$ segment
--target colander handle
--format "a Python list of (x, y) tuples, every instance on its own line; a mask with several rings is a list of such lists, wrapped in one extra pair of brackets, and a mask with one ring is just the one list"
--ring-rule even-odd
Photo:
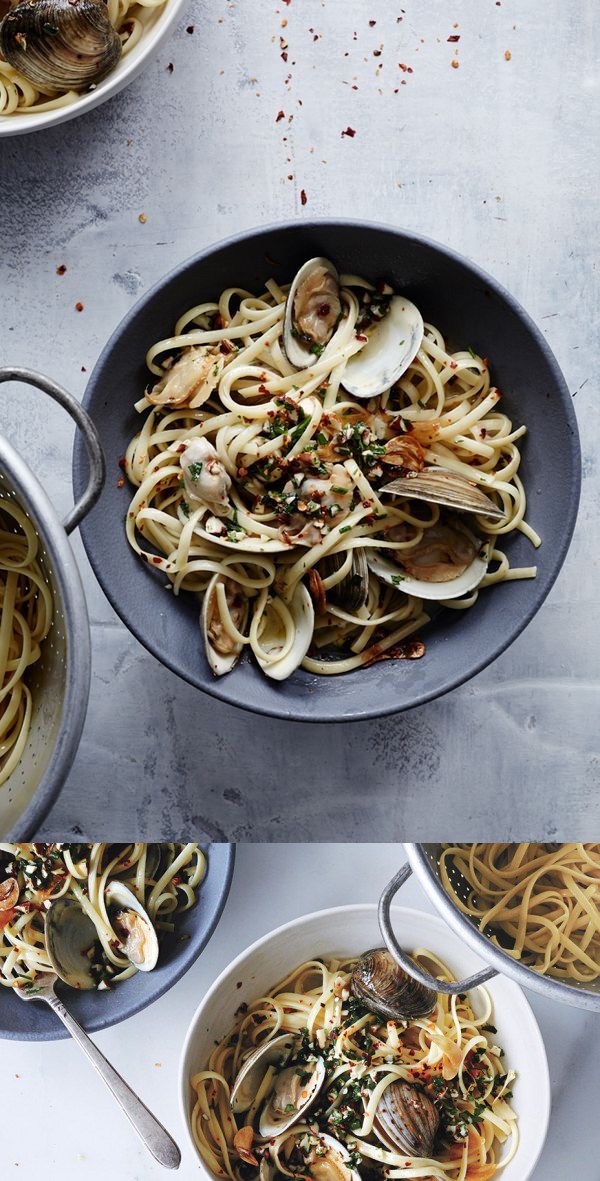
[(0, 367), (0, 382), (16, 381), (36, 387), (48, 395), (65, 409), (83, 434), (89, 460), (90, 474), (86, 490), (70, 512), (63, 521), (63, 526), (67, 534), (71, 533), (93, 507), (99, 496), (105, 479), (105, 461), (97, 430), (89, 416), (77, 399), (69, 392), (49, 378), (35, 371), (19, 367)]
[(444, 982), (438, 980), (418, 967), (404, 951), (398, 942), (391, 924), (390, 909), (393, 898), (412, 872), (411, 866), (407, 863), (401, 868), (384, 889), (379, 901), (378, 914), (380, 930), (387, 948), (399, 965), (413, 978), (426, 987), (445, 994), (452, 995), (467, 992), (498, 974), (493, 968), (486, 968), (461, 981)]

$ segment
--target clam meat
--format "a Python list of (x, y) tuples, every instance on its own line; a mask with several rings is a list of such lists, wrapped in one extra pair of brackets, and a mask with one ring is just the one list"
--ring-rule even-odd
[(23, 0), (6, 14), (0, 25), (0, 52), (7, 62), (43, 93), (82, 91), (97, 84), (109, 74), (119, 60), (122, 50), (121, 40), (109, 17), (105, 0)]
[(345, 1146), (328, 1134), (317, 1134), (305, 1129), (300, 1133), (288, 1137), (278, 1150), (279, 1159), (286, 1172), (282, 1172), (276, 1168), (272, 1153), (261, 1162), (260, 1181), (272, 1181), (279, 1176), (309, 1178), (313, 1181), (361, 1181), (359, 1172), (351, 1166), (349, 1153)]
[(299, 369), (309, 366), (320, 355), (331, 339), (342, 314), (338, 273), (332, 263), (325, 258), (317, 257), (308, 261), (301, 267), (291, 285), (286, 303), (284, 326), (284, 346), (287, 357), (291, 364)]
[(296, 1065), (286, 1067), (275, 1076), (272, 1089), (262, 1108), (259, 1119), (259, 1131), (262, 1138), (270, 1139), (281, 1134), (303, 1117), (314, 1102), (325, 1080), (326, 1069), (323, 1059), (317, 1057), (300, 1066)]
[(440, 1115), (434, 1103), (423, 1091), (408, 1083), (398, 1080), (386, 1087), (377, 1105), (373, 1128), (377, 1136), (387, 1148), (414, 1158), (430, 1158), (433, 1152), (435, 1139), (440, 1120)]
[(351, 980), (351, 989), (355, 996), (361, 1000), (368, 1010), (387, 1020), (407, 1020), (429, 1016), (434, 1012), (437, 1002), (437, 994), (408, 975), (386, 948), (377, 948), (365, 952), (354, 967)]
[[(395, 586), (406, 594), (428, 600), (445, 600), (458, 598), (472, 591), (480, 584), (488, 569), (489, 543), (483, 543), (463, 525), (459, 519), (449, 516), (445, 521), (441, 520), (424, 531), (422, 539), (415, 545), (405, 550), (396, 551), (394, 560), (374, 552), (368, 558), (370, 569), (383, 581)], [(386, 534), (388, 540), (404, 541), (409, 539), (408, 527), (401, 523)]]
[(144, 908), (130, 889), (118, 880), (113, 880), (107, 886), (104, 897), (110, 922), (119, 940), (119, 949), (122, 953), (136, 969), (142, 972), (148, 972), (154, 969), (158, 960), (159, 950), (158, 937), (154, 926)]
[[(205, 592), (201, 612), (201, 626), (207, 659), (212, 672), (217, 676), (225, 675), (233, 669), (238, 661), (244, 646), (243, 642), (231, 630), (231, 626), (240, 636), (247, 624), (249, 608), (248, 599), (236, 581), (216, 573), (212, 578)], [(223, 616), (223, 599), (231, 624)]]

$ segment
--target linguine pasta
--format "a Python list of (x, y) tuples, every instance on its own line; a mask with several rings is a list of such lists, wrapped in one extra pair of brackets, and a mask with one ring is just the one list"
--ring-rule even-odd
[[(492, 941), (510, 956), (540, 973), (568, 981), (589, 984), (600, 979), (600, 845), (575, 843), (558, 845), (534, 843), (510, 844), (505, 843), (485, 844), (444, 845), (440, 860), (441, 881), (457, 907), (476, 921), (479, 929), (489, 935)], [(457, 872), (468, 887), (467, 897), (458, 889)]]
[(0, 786), (9, 779), (21, 759), (29, 734), (32, 712), (32, 693), (26, 682), (29, 671), (40, 658), (43, 644), (51, 627), (53, 612), (52, 596), (38, 561), (38, 539), (32, 523), (11, 498), (0, 498)]
[(76, 899), (97, 930), (97, 988), (105, 989), (134, 975), (137, 969), (122, 953), (120, 934), (114, 929), (104, 895), (109, 882), (123, 882), (144, 907), (153, 926), (159, 934), (173, 931), (175, 917), (193, 906), (206, 869), (206, 858), (197, 844), (127, 845), (105, 844), (0, 844), (0, 985), (11, 987), (35, 980), (36, 974), (53, 971), (44, 936), (44, 915), (53, 901), (65, 898)]
[[(238, 288), (225, 289), (217, 301), (200, 303), (181, 316), (172, 335), (151, 346), (146, 360), (154, 379), (135, 408), (146, 416), (124, 459), (125, 474), (136, 489), (127, 514), (127, 537), (135, 552), (168, 579), (175, 596), (184, 590), (206, 597), (203, 625), (208, 662), (215, 673), (228, 672), (244, 649), (252, 653), (267, 676), (282, 680), (299, 666), (322, 676), (347, 672), (384, 658), (423, 655), (424, 646), (413, 638), (431, 618), (432, 606), (413, 590), (426, 577), (439, 583), (479, 558), (482, 577), (470, 593), (441, 599), (442, 605), (464, 611), (475, 604), (480, 588), (507, 580), (535, 577), (536, 567), (512, 568), (502, 543), (517, 531), (538, 547), (541, 540), (525, 520), (526, 495), (518, 473), (524, 425), (516, 427), (499, 407), (500, 393), (492, 383), (488, 362), (469, 349), (450, 350), (438, 328), (427, 323), (417, 355), (396, 384), (377, 397), (361, 401), (345, 392), (343, 384), (347, 363), (368, 345), (375, 315), (386, 316), (392, 289), (351, 275), (340, 277), (341, 314), (330, 339), (300, 371), (288, 361), (283, 335), (287, 288), (270, 279), (260, 296)], [(436, 466), (468, 480), (500, 510), (499, 519), (450, 511), (436, 503), (391, 495), (382, 490), (398, 475), (412, 474)], [(375, 571), (376, 560), (393, 563), (386, 577)]]
[[(327, 958), (304, 962), (275, 986), (270, 994), (240, 1007), (234, 1027), (212, 1050), (207, 1067), (191, 1079), (194, 1101), (191, 1124), (198, 1151), (213, 1176), (245, 1181), (272, 1176), (265, 1165), (286, 1176), (311, 1177), (310, 1159), (316, 1159), (311, 1175), (325, 1176), (318, 1159), (326, 1153), (329, 1135), (348, 1152), (347, 1166), (370, 1178), (433, 1178), (448, 1181), (487, 1181), (514, 1156), (519, 1141), (516, 1117), (509, 1102), (515, 1074), (503, 1064), (501, 1049), (495, 1043), (490, 996), (484, 988), (477, 989), (477, 1016), (468, 996), (437, 996), (437, 1006), (431, 1018), (384, 1022), (350, 994), (349, 983), (356, 960)], [(299, 1041), (286, 1065), (297, 1064), (301, 1081), (315, 1059), (323, 1058), (326, 1068), (325, 1082), (302, 1122), (266, 1141), (256, 1134), (257, 1113), (273, 1080), (262, 1086), (250, 1110), (234, 1117), (229, 1100), (238, 1072), (252, 1050), (284, 1032), (296, 1033)], [(385, 1089), (399, 1079), (414, 1085), (431, 1098), (439, 1111), (440, 1122), (431, 1158), (407, 1157), (404, 1152), (384, 1148), (374, 1129), (378, 1104)], [(452, 980), (450, 971), (432, 952), (419, 948), (412, 957), (440, 979)], [(306, 1163), (289, 1150), (291, 1132)]]

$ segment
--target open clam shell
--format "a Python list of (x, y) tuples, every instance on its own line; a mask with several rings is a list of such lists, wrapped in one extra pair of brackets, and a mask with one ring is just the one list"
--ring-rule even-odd
[(286, 303), (283, 332), (283, 341), (286, 355), (291, 364), (299, 369), (310, 366), (326, 346), (333, 335), (342, 311), (339, 289), (339, 277), (335, 267), (327, 258), (316, 257), (309, 260), (300, 268), (291, 285)]
[(463, 512), (480, 514), (495, 519), (504, 518), (504, 511), (479, 489), (478, 484), (455, 472), (439, 467), (432, 466), (396, 479), (384, 486), (379, 491), (409, 499), (414, 499), (446, 506)]
[(343, 388), (352, 396), (358, 399), (368, 399), (378, 396), (395, 384), (410, 365), (420, 348), (424, 332), (423, 319), (417, 307), (408, 299), (398, 294), (391, 298), (387, 314), (368, 331), (368, 343), (347, 362), (342, 379)]
[(238, 1073), (231, 1093), (230, 1104), (232, 1111), (236, 1114), (244, 1113), (252, 1106), (269, 1066), (284, 1067), (296, 1043), (296, 1036), (289, 1034), (284, 1034), (262, 1044), (244, 1062)]
[(25, 0), (7, 13), (0, 25), (0, 52), (9, 64), (43, 92), (48, 93), (72, 90), (80, 91), (98, 83), (113, 69), (121, 56), (122, 48), (120, 37), (109, 19), (107, 5), (101, 0)]
[(422, 1091), (399, 1079), (386, 1087), (377, 1106), (373, 1129), (380, 1140), (387, 1148), (414, 1158), (429, 1158), (433, 1153), (435, 1138), (440, 1123), (440, 1115), (433, 1101)]
[(259, 1131), (262, 1138), (271, 1139), (281, 1134), (304, 1117), (313, 1104), (325, 1080), (326, 1068), (323, 1059), (317, 1058), (298, 1067), (294, 1065), (284, 1068), (275, 1077), (271, 1091), (263, 1106), (259, 1119)]
[(398, 563), (391, 560), (374, 551), (368, 557), (369, 567), (382, 581), (394, 586), (405, 594), (431, 601), (438, 601), (459, 598), (473, 591), (481, 582), (488, 570), (489, 553), (490, 543), (486, 543), (466, 569), (456, 577), (448, 581), (430, 581), (412, 576)]
[[(257, 656), (258, 663), (267, 676), (276, 680), (285, 680), (299, 667), (307, 653), (313, 637), (314, 623), (314, 608), (310, 594), (304, 583), (300, 582), (297, 586), (291, 601), (287, 606), (293, 618), (295, 630), (291, 648), (283, 655), (284, 647), (280, 632), (270, 635), (267, 628), (260, 636), (260, 643), (263, 650), (269, 654), (269, 661)], [(283, 653), (279, 658), (277, 655), (278, 651)]]
[(146, 911), (131, 890), (120, 881), (114, 880), (107, 885), (104, 897), (110, 922), (119, 939), (121, 952), (139, 972), (149, 972), (155, 968), (159, 954), (159, 946), (157, 933)]
[(408, 975), (395, 960), (386, 948), (376, 948), (365, 952), (354, 967), (351, 980), (351, 990), (370, 1011), (387, 1020), (406, 1020), (429, 1016), (434, 1012), (437, 1004), (437, 994)]
[(243, 650), (244, 645), (229, 633), (220, 613), (217, 588), (223, 586), (230, 615), (235, 628), (241, 633), (246, 627), (249, 610), (248, 599), (234, 580), (223, 578), (222, 574), (214, 574), (204, 594), (200, 617), (200, 623), (207, 659), (212, 672), (217, 676), (225, 675), (235, 667)]
[[(369, 570), (365, 548), (357, 547), (352, 550), (352, 562), (350, 572), (327, 591), (327, 598), (332, 602), (350, 612), (359, 610), (367, 604), (369, 585)], [(318, 565), (318, 572), (323, 579), (338, 571), (344, 563), (346, 556), (345, 551), (325, 556)]]
[(75, 899), (61, 898), (53, 902), (45, 915), (44, 926), (46, 947), (53, 970), (60, 979), (69, 986), (82, 990), (90, 990), (98, 987), (92, 971), (92, 953), (98, 938), (96, 929), (92, 921)]

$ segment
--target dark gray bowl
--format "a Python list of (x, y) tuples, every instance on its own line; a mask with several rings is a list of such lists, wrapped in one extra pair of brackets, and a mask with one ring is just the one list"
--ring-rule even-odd
[[(431, 700), (460, 684), (488, 665), (517, 637), (544, 601), (564, 560), (575, 523), (580, 487), (580, 451), (572, 402), (560, 369), (540, 332), (520, 305), (486, 273), (445, 247), (407, 232), (366, 223), (320, 221), (292, 223), (249, 232), (223, 242), (183, 264), (146, 294), (120, 324), (102, 354), (89, 381), (84, 402), (99, 431), (107, 459), (108, 477), (101, 498), (80, 529), (88, 556), (107, 597), (130, 630), (162, 662), (191, 683), (225, 701), (263, 714), (307, 721), (337, 721), (369, 718), (399, 711)], [(164, 588), (165, 578), (140, 562), (127, 543), (123, 523), (132, 490), (118, 488), (119, 462), (140, 421), (133, 408), (147, 381), (144, 359), (148, 346), (169, 333), (182, 311), (232, 285), (259, 291), (268, 275), (288, 280), (303, 261), (314, 255), (328, 255), (339, 267), (374, 278), (384, 277), (414, 300), (426, 318), (438, 325), (452, 345), (470, 346), (491, 359), (492, 371), (513, 421), (528, 424), (521, 469), (528, 495), (528, 519), (544, 540), (537, 554), (520, 534), (506, 544), (513, 565), (538, 563), (538, 579), (490, 587), (468, 613), (444, 612), (425, 630), (426, 654), (420, 661), (386, 661), (344, 676), (319, 678), (300, 670), (284, 685), (268, 680), (247, 657), (226, 678), (214, 679), (201, 651), (197, 603), (191, 596), (175, 602)], [(75, 440), (74, 481), (77, 496), (86, 482), (87, 468), (83, 445)]]
[[(168, 991), (189, 969), (207, 944), (219, 921), (229, 893), (235, 860), (235, 846), (225, 843), (214, 843), (204, 847), (208, 863), (207, 874), (198, 895), (197, 904), (176, 918), (176, 931), (162, 941), (159, 962), (151, 973), (140, 973), (118, 985), (111, 992), (81, 991), (59, 984), (57, 990), (72, 1013), (87, 1032), (100, 1031), (136, 1014)], [(47, 1041), (68, 1038), (68, 1033), (46, 1004), (21, 1001), (11, 989), (0, 987), (0, 1038), (28, 1041)]]

